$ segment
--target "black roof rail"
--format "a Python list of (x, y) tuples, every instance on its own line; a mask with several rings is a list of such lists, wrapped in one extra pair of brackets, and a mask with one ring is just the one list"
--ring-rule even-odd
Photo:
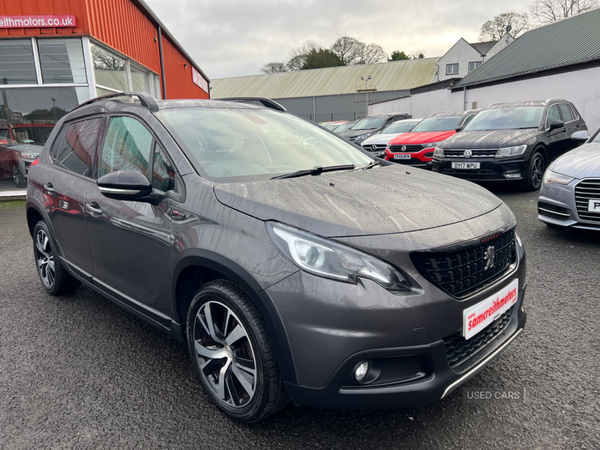
[(270, 99), (259, 97), (234, 97), (230, 98), (215, 99), (215, 100), (224, 101), (231, 101), (236, 102), (253, 104), (257, 102), (268, 108), (274, 109), (283, 112), (287, 112), (287, 109), (276, 101)]
[(73, 111), (84, 106), (89, 105), (95, 103), (99, 101), (106, 100), (119, 97), (137, 97), (142, 105), (143, 106), (148, 108), (152, 112), (158, 112), (159, 110), (158, 104), (156, 102), (152, 97), (145, 93), (139, 92), (123, 92), (121, 93), (117, 93), (96, 97), (87, 101), (82, 103), (72, 110)]

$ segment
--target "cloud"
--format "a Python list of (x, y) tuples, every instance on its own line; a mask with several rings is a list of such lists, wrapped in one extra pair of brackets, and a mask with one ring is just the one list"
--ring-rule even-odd
[(481, 25), (501, 13), (511, 11), (523, 12), (526, 8), (520, 0), (506, 0), (502, 2), (484, 2), (476, 0), (422, 0), (418, 2), (391, 0), (325, 0), (321, 1), (307, 0), (300, 1), (280, 0), (145, 0), (171, 33), (211, 79), (258, 74), (261, 66), (267, 62), (287, 60), (291, 49), (310, 39), (315, 40), (328, 47), (339, 37), (350, 36), (367, 43), (377, 43), (389, 54), (396, 49), (408, 52), (424, 49), (427, 56), (441, 56), (461, 37), (476, 43)]

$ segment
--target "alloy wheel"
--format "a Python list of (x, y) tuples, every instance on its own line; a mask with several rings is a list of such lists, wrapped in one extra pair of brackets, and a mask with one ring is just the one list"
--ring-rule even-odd
[(222, 303), (215, 301), (208, 301), (200, 307), (194, 320), (193, 331), (193, 342), (201, 374), (217, 396), (219, 400), (230, 407), (241, 408), (247, 405), (253, 398), (257, 382), (257, 367), (255, 355), (247, 332), (242, 323), (232, 310)]
[(538, 154), (535, 158), (532, 165), (531, 178), (531, 182), (532, 186), (536, 189), (540, 186), (544, 174), (543, 161), (542, 157)]
[(25, 182), (25, 178), (19, 167), (15, 165), (12, 170), (12, 174), (13, 180), (16, 186), (18, 187), (22, 187)]
[(49, 239), (44, 230), (38, 230), (35, 243), (36, 247), (36, 260), (39, 273), (43, 283), (47, 288), (51, 288), (54, 284), (56, 277), (54, 258), (52, 252)]

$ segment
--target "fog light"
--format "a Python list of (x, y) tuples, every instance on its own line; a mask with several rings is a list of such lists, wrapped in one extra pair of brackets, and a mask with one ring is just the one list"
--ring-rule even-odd
[(367, 361), (359, 365), (355, 372), (355, 376), (357, 381), (359, 381), (359, 382), (363, 380), (367, 374), (369, 369), (369, 362)]
[(508, 178), (521, 178), (521, 174), (519, 173), (507, 173), (503, 175), (505, 176), (503, 177)]

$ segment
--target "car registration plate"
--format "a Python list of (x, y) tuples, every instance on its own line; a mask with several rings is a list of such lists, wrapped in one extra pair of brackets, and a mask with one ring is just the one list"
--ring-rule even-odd
[(372, 155), (378, 157), (384, 156), (385, 155), (385, 151), (375, 151), (377, 152), (372, 152)]
[(409, 160), (411, 159), (411, 155), (409, 154), (395, 154), (394, 157), (394, 159), (405, 160)]
[(463, 335), (466, 340), (471, 338), (493, 323), (495, 319), (505, 312), (517, 302), (518, 296), (518, 277), (507, 286), (481, 302), (463, 311)]
[(600, 212), (600, 199), (591, 199), (593, 200), (589, 200), (588, 211), (591, 212)]
[(452, 165), (452, 169), (480, 169), (480, 163), (478, 162), (453, 162)]

